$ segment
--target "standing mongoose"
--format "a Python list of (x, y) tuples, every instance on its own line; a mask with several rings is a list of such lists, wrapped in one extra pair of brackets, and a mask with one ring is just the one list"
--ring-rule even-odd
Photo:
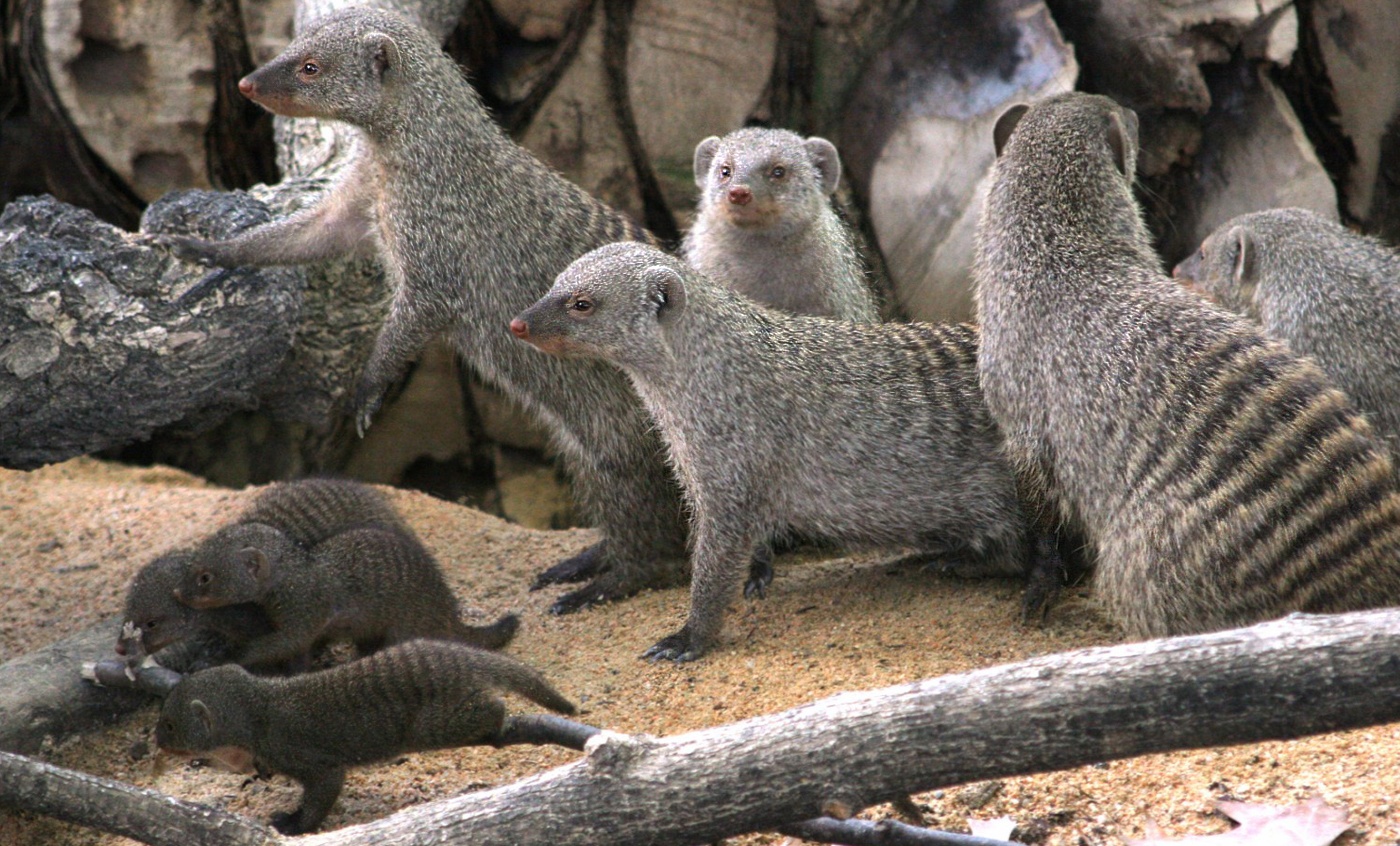
[(1071, 92), (1007, 111), (995, 126), (997, 158), (982, 219), (974, 268), (982, 336), (978, 365), (987, 404), (1006, 439), (1009, 456), (1070, 524), (1084, 533), (1097, 554), (1097, 592), (1113, 616), (1134, 636), (1174, 635), (1242, 625), (1294, 611), (1327, 612), (1388, 605), (1400, 600), (1400, 508), (1390, 458), (1365, 421), (1319, 369), (1241, 318), (1210, 305), (1171, 282), (1162, 271), (1131, 189), (1138, 147), (1136, 115), (1105, 97)]
[(701, 190), (697, 217), (683, 244), (684, 257), (702, 274), (755, 301), (781, 311), (866, 323), (879, 323), (878, 313), (851, 230), (837, 216), (829, 201), (839, 185), (841, 167), (836, 148), (823, 137), (804, 138), (788, 130), (744, 128), (722, 137), (710, 136), (697, 145), (694, 155), (694, 179)]
[(680, 578), (686, 528), (676, 485), (645, 413), (621, 373), (596, 362), (565, 362), (533, 354), (499, 329), (516, 313), (537, 299), (569, 261), (595, 247), (621, 239), (651, 239), (646, 231), (564, 179), (503, 134), (458, 67), (423, 29), (389, 10), (352, 7), (309, 26), (280, 55), (239, 82), (242, 93), (277, 114), (341, 120), (364, 131), (363, 153), (320, 203), (220, 242), (172, 235), (159, 238), (183, 257), (228, 266), (308, 262), (347, 254), (372, 241), (393, 288), (390, 309), (353, 400), (357, 423), (363, 432), (388, 388), (429, 339), (444, 332), (468, 365), (547, 424), (588, 518), (602, 529), (601, 545), (546, 573), (544, 582), (599, 575), (592, 583), (559, 599), (552, 610), (559, 614)]
[(514, 692), (552, 710), (571, 715), (576, 709), (534, 670), (512, 658), (451, 642), (419, 640), (393, 646), (368, 657), (320, 671), (287, 678), (256, 677), (237, 666), (227, 665), (197, 672), (182, 679), (165, 699), (156, 729), (157, 745), (170, 753), (210, 757), (232, 770), (249, 772), (255, 762), (299, 781), (305, 791), (296, 811), (273, 815), (273, 826), (287, 835), (314, 830), (325, 818), (342, 788), (346, 768), (385, 760), (409, 752), (494, 743), (506, 722), (505, 704), (491, 690)]
[(555, 356), (599, 358), (617, 365), (627, 374), (658, 425), (686, 494), (695, 523), (690, 612), (684, 628), (653, 645), (647, 656), (686, 661), (714, 647), (728, 604), (740, 585), (753, 547), (786, 530), (844, 544), (901, 545), (934, 551), (982, 573), (1020, 574), (1028, 570), (1030, 543), (1011, 468), (1001, 458), (1000, 438), (982, 403), (976, 380), (977, 335), (969, 326), (854, 324), (777, 312), (739, 296), (650, 245), (619, 243), (594, 250), (563, 271), (548, 294), (509, 325), (514, 335)]
[[(139, 570), (128, 588), (123, 618), (124, 623), (114, 651), (134, 663), (178, 643), (196, 641), (193, 658), (197, 661), (217, 661), (230, 658), (250, 640), (273, 632), (272, 621), (263, 609), (250, 603), (233, 604), (218, 608), (196, 609), (177, 601), (175, 592), (194, 558), (192, 550), (175, 550), (156, 557)], [(162, 655), (160, 663), (170, 666), (172, 662)]]
[(213, 534), (198, 546), (175, 594), (181, 602), (202, 610), (251, 602), (266, 611), (275, 631), (246, 643), (235, 655), (240, 664), (256, 665), (291, 660), (334, 638), (351, 640), (363, 655), (390, 644), (421, 637), (451, 639), (492, 650), (508, 645), (518, 627), (518, 618), (510, 613), (489, 626), (469, 626), (461, 621), (456, 601), (436, 561), (411, 532), (374, 527), (344, 531), (308, 549), (294, 542), (283, 533), (259, 523), (236, 523)]
[(1178, 265), (1173, 274), (1216, 302), (1261, 324), (1267, 333), (1287, 342), (1295, 353), (1312, 357), (1370, 419), (1396, 456), (1400, 456), (1400, 255), (1379, 241), (1355, 233), (1308, 210), (1292, 208), (1256, 212), (1236, 217), (1210, 235), (1195, 254)]

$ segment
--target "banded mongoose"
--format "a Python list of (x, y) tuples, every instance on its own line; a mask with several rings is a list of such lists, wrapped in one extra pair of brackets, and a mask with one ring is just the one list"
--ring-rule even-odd
[(518, 628), (519, 618), (509, 613), (489, 626), (469, 626), (460, 620), (457, 602), (434, 558), (411, 532), (369, 527), (342, 532), (308, 550), (267, 526), (251, 523), (234, 525), (216, 533), (200, 545), (176, 595), (181, 601), (200, 609), (252, 602), (267, 612), (275, 631), (247, 643), (237, 654), (238, 663), (255, 665), (293, 659), (333, 639), (351, 640), (363, 655), (389, 644), (422, 637), (456, 640), (490, 650), (507, 646)]
[(784, 129), (743, 128), (721, 138), (714, 135), (699, 142), (694, 153), (694, 176), (701, 191), (696, 219), (683, 244), (684, 257), (702, 274), (757, 302), (788, 313), (814, 315), (865, 323), (879, 323), (879, 315), (851, 230), (834, 212), (829, 198), (838, 188), (842, 166), (835, 146), (822, 137), (803, 138)]
[[(158, 556), (140, 569), (132, 580), (126, 595), (123, 628), (116, 645), (115, 653), (137, 663), (148, 655), (155, 655), (173, 644), (195, 640), (205, 641), (196, 646), (195, 660), (230, 659), (248, 641), (273, 632), (272, 621), (261, 607), (247, 603), (200, 610), (186, 605), (176, 599), (175, 592), (194, 558), (192, 550), (176, 550)], [(163, 655), (160, 662), (169, 665), (169, 660)]]
[(1295, 611), (1326, 612), (1390, 605), (1400, 599), (1400, 508), (1390, 458), (1365, 421), (1315, 364), (1290, 352), (1257, 328), (1185, 291), (1165, 277), (1131, 189), (1138, 147), (1136, 114), (1104, 97), (1071, 92), (1007, 111), (995, 126), (996, 164), (980, 227), (974, 268), (982, 336), (978, 365), (986, 400), (1015, 464), (1048, 496), (1061, 517), (1084, 532), (1097, 554), (1097, 592), (1114, 618), (1133, 636), (1175, 635), (1243, 625)]
[(619, 242), (580, 257), (559, 276), (550, 292), (509, 326), (516, 336), (555, 356), (599, 358), (626, 372), (661, 431), (695, 519), (690, 611), (684, 628), (653, 645), (646, 656), (687, 661), (715, 647), (725, 613), (757, 545), (785, 530), (849, 545), (902, 545), (941, 552), (971, 571), (1021, 575), (1030, 563), (1027, 529), (1010, 467), (1001, 458), (999, 434), (984, 409), (976, 381), (977, 332), (968, 326), (853, 324), (777, 312), (743, 298), (651, 246)]
[(298, 544), (309, 547), (348, 529), (377, 527), (393, 530), (405, 528), (403, 520), (384, 495), (368, 485), (351, 480), (315, 477), (274, 484), (259, 492), (248, 509), (240, 515), (237, 522), (265, 524), (281, 531)]
[(559, 599), (551, 610), (562, 613), (680, 578), (686, 532), (676, 483), (664, 464), (660, 442), (626, 381), (616, 370), (594, 362), (565, 362), (533, 354), (501, 330), (514, 314), (540, 297), (570, 260), (599, 245), (622, 239), (652, 240), (645, 230), (567, 181), (504, 135), (456, 65), (423, 29), (391, 11), (353, 7), (308, 26), (280, 55), (239, 82), (242, 93), (277, 114), (341, 120), (364, 131), (364, 152), (320, 203), (285, 218), (259, 225), (225, 242), (170, 235), (160, 238), (183, 257), (228, 266), (307, 262), (348, 254), (366, 241), (374, 243), (392, 289), (390, 309), (353, 401), (361, 431), (407, 363), (434, 336), (445, 332), (459, 353), (484, 378), (519, 401), (549, 426), (588, 518), (602, 529), (602, 545), (545, 574), (547, 583), (600, 574), (592, 583)]
[(284, 834), (304, 833), (319, 827), (340, 793), (347, 768), (386, 760), (405, 753), (496, 742), (507, 719), (504, 704), (492, 691), (501, 690), (518, 694), (552, 710), (571, 715), (576, 708), (533, 669), (510, 657), (451, 642), (416, 640), (390, 647), (371, 656), (324, 670), (285, 678), (257, 677), (232, 664), (196, 672), (182, 679), (164, 700), (156, 731), (157, 746), (170, 753), (211, 758), (231, 770), (248, 773), (255, 763), (298, 780), (304, 788), (301, 804), (292, 812), (274, 814), (272, 824)]
[(1309, 210), (1293, 208), (1256, 212), (1234, 218), (1211, 234), (1196, 253), (1178, 265), (1173, 274), (1216, 302), (1261, 324), (1266, 332), (1287, 342), (1294, 352), (1312, 357), (1373, 423), (1396, 456), (1400, 456), (1400, 254), (1376, 239), (1359, 235)]

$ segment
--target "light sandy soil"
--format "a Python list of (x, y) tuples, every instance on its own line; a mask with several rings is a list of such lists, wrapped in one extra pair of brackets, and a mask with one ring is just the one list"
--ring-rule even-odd
[[(478, 622), (512, 609), (525, 617), (521, 633), (509, 651), (533, 664), (583, 707), (582, 721), (622, 731), (667, 735), (785, 709), (838, 691), (876, 687), (1121, 639), (1080, 591), (1060, 603), (1045, 630), (1026, 630), (1015, 623), (1021, 585), (1012, 581), (964, 582), (888, 566), (886, 555), (783, 557), (767, 600), (735, 609), (722, 651), (683, 668), (638, 661), (639, 652), (682, 622), (687, 595), (680, 589), (649, 592), (630, 600), (561, 619), (545, 613), (559, 589), (530, 594), (526, 588), (535, 571), (591, 543), (592, 532), (535, 532), (424, 495), (395, 491), (393, 501), (439, 557), (465, 607)], [(1067, 846), (1119, 843), (1119, 836), (1138, 836), (1149, 819), (1171, 834), (1219, 832), (1229, 825), (1211, 811), (1218, 796), (1288, 805), (1318, 792), (1350, 812), (1353, 828), (1338, 844), (1396, 844), (1400, 832), (1400, 724), (1296, 741), (1182, 752), (1005, 781), (983, 805), (969, 809), (967, 798), (992, 791), (957, 787), (916, 797), (929, 825), (966, 832), (966, 818), (1009, 816), (1022, 823), (1042, 821), (1043, 843)], [(246, 505), (253, 492), (218, 489), (175, 470), (123, 468), (86, 459), (30, 473), (0, 472), (0, 646), (11, 656), (84, 628), (118, 611), (125, 584), (137, 567), (162, 550), (189, 542), (229, 519)], [(569, 750), (517, 748), (447, 750), (353, 771), (327, 826), (336, 827), (377, 818), (404, 807), (514, 780), (576, 758)], [(155, 710), (149, 707), (107, 731), (63, 743), (45, 756), (54, 763), (100, 774), (263, 819), (294, 804), (299, 790), (283, 776), (261, 782), (180, 764), (157, 777), (148, 753)], [(63, 824), (0, 811), (0, 844), (59, 846), (129, 842)], [(729, 843), (772, 843), (783, 838), (759, 833)]]

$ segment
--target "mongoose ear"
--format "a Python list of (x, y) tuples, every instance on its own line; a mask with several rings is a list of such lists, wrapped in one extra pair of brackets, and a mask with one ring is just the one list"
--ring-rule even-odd
[(1120, 173), (1129, 179), (1133, 179), (1132, 166), (1130, 159), (1130, 151), (1136, 142), (1136, 116), (1131, 114), (1132, 125), (1131, 130), (1125, 126), (1122, 118), (1116, 113), (1110, 115), (1110, 124), (1108, 134), (1108, 140), (1115, 164)]
[(190, 701), (189, 706), (192, 713), (202, 724), (206, 732), (212, 733), (213, 727), (213, 718), (209, 708), (200, 700), (196, 699)]
[(362, 40), (365, 56), (377, 79), (382, 81), (387, 71), (398, 68), (400, 60), (400, 55), (396, 44), (390, 35), (380, 32), (372, 32), (365, 35)]
[(819, 173), (821, 187), (825, 193), (830, 194), (835, 192), (839, 184), (841, 173), (841, 165), (838, 152), (834, 145), (826, 139), (816, 136), (807, 138), (804, 143), (807, 151)]
[(266, 581), (271, 571), (270, 562), (267, 556), (262, 550), (253, 547), (249, 547), (240, 551), (240, 557), (244, 565), (258, 582)]
[(684, 309), (686, 301), (685, 287), (682, 278), (674, 269), (660, 265), (649, 268), (645, 273), (650, 297), (655, 306), (658, 319), (663, 324), (673, 321)]
[(721, 139), (717, 136), (710, 136), (701, 141), (695, 148), (693, 164), (694, 176), (697, 186), (702, 188), (706, 187), (709, 170), (714, 158), (718, 151)]
[(1248, 292), (1249, 298), (1252, 298), (1252, 290), (1256, 285), (1256, 251), (1252, 241), (1252, 237), (1248, 229), (1241, 226), (1232, 230), (1229, 237), (1236, 247), (1233, 273), (1235, 281), (1243, 297)]
[(1019, 104), (1008, 108), (998, 119), (993, 130), (994, 144), (997, 157), (1001, 156), (1012, 133), (1021, 119), (1030, 107), (1025, 104)]

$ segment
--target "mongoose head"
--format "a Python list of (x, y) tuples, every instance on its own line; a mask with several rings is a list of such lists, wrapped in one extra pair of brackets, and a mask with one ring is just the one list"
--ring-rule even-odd
[(304, 551), (282, 531), (262, 523), (237, 523), (219, 530), (199, 544), (175, 592), (176, 598), (185, 604), (198, 609), (220, 607), (238, 603), (256, 601), (270, 585), (279, 567), (300, 557)]
[(191, 633), (194, 610), (178, 601), (175, 592), (193, 559), (193, 553), (187, 550), (178, 550), (161, 555), (144, 566), (133, 579), (127, 593), (122, 633), (118, 639), (115, 652), (119, 655), (135, 657), (152, 654), (168, 645), (182, 639)]
[[(1020, 135), (1032, 139), (1032, 145), (1044, 138), (1060, 139), (1057, 151), (1039, 151), (1043, 154), (1060, 155), (1062, 150), (1104, 150), (1121, 176), (1131, 183), (1134, 177), (1138, 152), (1138, 118), (1134, 111), (1105, 96), (1069, 92), (1050, 97), (1030, 105), (1015, 105), (1006, 110), (994, 125), (993, 137), (997, 158), (1029, 156), (1036, 151), (1020, 143)], [(1022, 126), (1027, 131), (1017, 133)]]
[(699, 213), (713, 215), (739, 228), (758, 230), (789, 231), (804, 226), (826, 206), (828, 196), (836, 191), (842, 170), (835, 146), (822, 137), (805, 138), (784, 129), (743, 128), (721, 138), (714, 135), (699, 142), (694, 153), (694, 176), (701, 193)]
[(164, 752), (184, 757), (207, 757), (232, 772), (253, 772), (253, 753), (248, 747), (252, 734), (247, 708), (253, 677), (238, 665), (224, 665), (188, 674), (174, 686), (164, 700), (156, 730), (156, 744)]
[(337, 119), (365, 128), (386, 117), (382, 107), (387, 102), (395, 102), (393, 90), (413, 83), (415, 58), (428, 36), (405, 18), (388, 11), (358, 7), (341, 11), (316, 22), (273, 59), (239, 81), (240, 93), (272, 112), (283, 116)]
[(514, 335), (549, 354), (562, 357), (603, 359), (617, 364), (642, 363), (669, 355), (663, 333), (681, 315), (686, 307), (685, 263), (651, 246), (636, 242), (620, 242), (598, 248), (577, 259), (557, 277), (551, 291), (509, 324)]
[(1338, 254), (1331, 230), (1341, 230), (1339, 225), (1311, 211), (1297, 207), (1254, 212), (1236, 217), (1215, 230), (1202, 243), (1198, 250), (1174, 268), (1173, 275), (1180, 283), (1231, 310), (1259, 320), (1261, 308), (1257, 294), (1273, 280), (1277, 280), (1280, 269), (1297, 278), (1322, 277), (1343, 271), (1345, 256)]

